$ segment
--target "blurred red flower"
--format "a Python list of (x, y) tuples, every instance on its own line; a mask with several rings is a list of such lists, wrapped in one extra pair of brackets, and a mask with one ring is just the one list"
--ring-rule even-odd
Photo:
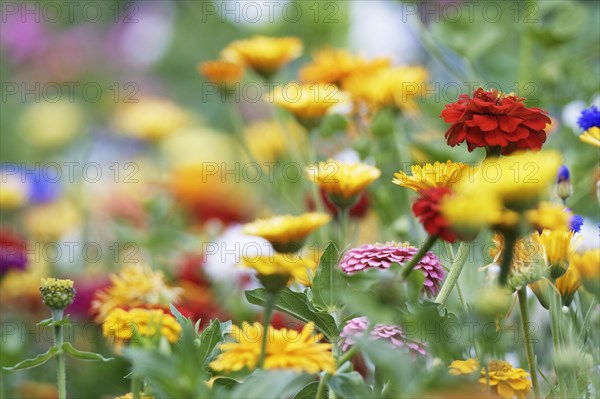
[(451, 194), (452, 190), (447, 187), (437, 187), (428, 189), (423, 191), (418, 199), (414, 203), (412, 207), (413, 212), (420, 221), (427, 233), (431, 235), (437, 235), (444, 240), (451, 243), (457, 240), (455, 232), (451, 229), (450, 224), (441, 214), (440, 209), (440, 203), (445, 196)]

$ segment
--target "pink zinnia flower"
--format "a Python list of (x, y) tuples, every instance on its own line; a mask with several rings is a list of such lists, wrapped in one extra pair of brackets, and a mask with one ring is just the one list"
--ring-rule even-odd
[[(346, 253), (340, 264), (340, 266), (345, 273), (350, 274), (372, 268), (388, 269), (392, 263), (403, 264), (407, 262), (418, 252), (418, 248), (410, 246), (407, 244), (391, 244), (367, 244), (357, 248), (352, 249)], [(431, 252), (428, 252), (418, 263), (415, 267), (415, 270), (422, 270), (425, 276), (424, 288), (430, 296), (435, 296), (440, 289), (440, 285), (444, 278), (445, 272), (437, 256)]]
[[(425, 349), (425, 343), (421, 343), (408, 339), (401, 328), (395, 325), (390, 325), (376, 324), (370, 333), (369, 338), (374, 340), (378, 340), (382, 339), (390, 343), (393, 347), (400, 348), (404, 348), (415, 358), (417, 354), (425, 356), (427, 353)], [(363, 335), (368, 328), (369, 322), (368, 317), (357, 317), (348, 321), (344, 327), (340, 335), (344, 340), (342, 351), (346, 351), (350, 347), (356, 343), (356, 339)]]

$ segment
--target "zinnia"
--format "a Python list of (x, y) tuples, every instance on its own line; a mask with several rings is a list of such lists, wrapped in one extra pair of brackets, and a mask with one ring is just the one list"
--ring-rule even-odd
[(479, 87), (473, 94), (472, 98), (467, 95), (460, 95), (458, 102), (447, 104), (441, 114), (445, 122), (452, 124), (445, 134), (448, 145), (453, 147), (465, 141), (470, 152), (479, 147), (485, 147), (489, 150), (499, 148), (504, 155), (509, 154), (517, 150), (540, 150), (546, 139), (545, 125), (552, 123), (550, 119), (543, 110), (536, 108), (527, 108), (524, 104), (524, 99), (512, 94), (505, 94), (493, 89), (489, 92)]
[(428, 234), (438, 236), (444, 240), (451, 243), (457, 240), (457, 236), (450, 223), (441, 212), (441, 204), (443, 199), (452, 193), (451, 189), (447, 187), (438, 187), (423, 191), (421, 195), (414, 203), (412, 207), (413, 212), (419, 220)]

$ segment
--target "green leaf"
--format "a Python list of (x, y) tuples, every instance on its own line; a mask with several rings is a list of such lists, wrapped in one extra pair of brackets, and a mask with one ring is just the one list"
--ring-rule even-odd
[(63, 326), (70, 325), (70, 316), (66, 315), (64, 318), (56, 322), (51, 318), (45, 319), (37, 323), (38, 325), (42, 327), (46, 327)]
[(293, 398), (294, 399), (313, 399), (317, 396), (316, 395), (318, 389), (319, 383), (318, 381), (314, 381), (303, 387)]
[(248, 399), (252, 398), (261, 399), (276, 399), (290, 397), (309, 381), (310, 376), (289, 371), (271, 371), (257, 370), (242, 384), (238, 386), (231, 392), (230, 399)]
[(205, 365), (214, 357), (215, 350), (218, 344), (223, 341), (225, 332), (229, 327), (230, 323), (220, 323), (219, 320), (213, 320), (210, 325), (205, 328), (196, 341), (199, 345), (197, 352), (201, 363)]
[(41, 354), (32, 359), (27, 359), (20, 362), (14, 366), (10, 367), (3, 367), (3, 369), (8, 371), (19, 370), (24, 370), (36, 367), (46, 362), (60, 352), (59, 349), (53, 346), (48, 351), (43, 354)]
[(240, 381), (227, 377), (217, 377), (213, 382), (213, 388), (219, 387), (228, 390), (230, 390), (240, 384)]
[(110, 361), (115, 359), (112, 358), (106, 358), (101, 355), (97, 353), (81, 351), (73, 347), (70, 342), (65, 342), (62, 347), (63, 351), (73, 357), (81, 360), (96, 361), (101, 361), (105, 362)]
[(342, 274), (338, 267), (339, 253), (334, 243), (330, 242), (326, 247), (320, 259), (319, 265), (316, 271), (312, 286), (312, 302), (316, 309), (330, 312), (336, 310), (341, 306), (340, 293), (345, 287), (345, 282)]
[[(316, 327), (330, 340), (336, 340), (338, 333), (337, 327), (333, 318), (330, 314), (323, 312), (316, 312), (311, 310), (308, 304), (308, 299), (305, 293), (293, 292), (288, 287), (279, 292), (275, 304), (275, 309), (286, 313), (300, 320), (307, 322), (314, 322)], [(260, 288), (250, 291), (245, 291), (246, 298), (252, 304), (264, 306), (267, 294), (265, 289)]]
[(338, 395), (345, 399), (349, 399), (358, 398), (356, 399), (370, 398), (372, 394), (370, 387), (365, 382), (360, 374), (355, 371), (347, 373), (337, 373), (332, 376), (327, 385)]

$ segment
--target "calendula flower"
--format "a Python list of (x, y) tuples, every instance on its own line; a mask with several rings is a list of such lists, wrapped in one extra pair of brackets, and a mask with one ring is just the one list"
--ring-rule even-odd
[(224, 59), (234, 62), (240, 63), (249, 67), (264, 77), (267, 78), (294, 59), (300, 56), (302, 52), (302, 44), (299, 38), (293, 37), (284, 37), (280, 38), (260, 36), (255, 36), (251, 38), (235, 41), (229, 44), (226, 48), (222, 50), (221, 55)]
[(235, 84), (241, 81), (244, 73), (243, 67), (237, 63), (224, 60), (211, 60), (213, 61), (208, 61), (198, 64), (198, 72), (206, 79), (211, 82), (221, 85), (226, 89), (232, 89)]
[(581, 253), (576, 252), (571, 255), (569, 268), (573, 268), (578, 274), (586, 290), (596, 295), (600, 294), (600, 248), (594, 248)]
[(540, 233), (536, 232), (532, 234), (533, 241), (541, 245), (544, 250), (545, 257), (547, 265), (550, 269), (553, 278), (557, 278), (564, 274), (567, 269), (571, 255), (575, 250), (576, 246), (576, 242), (573, 242), (573, 232), (569, 230), (544, 230)]
[(500, 148), (502, 154), (506, 155), (518, 150), (539, 150), (546, 139), (545, 128), (551, 121), (544, 110), (536, 108), (527, 108), (524, 104), (524, 99), (512, 94), (505, 94), (493, 89), (488, 92), (479, 87), (470, 98), (468, 95), (460, 95), (458, 102), (447, 104), (441, 114), (445, 122), (452, 124), (445, 134), (448, 145), (453, 147), (466, 141), (469, 152), (479, 147)]
[(309, 129), (318, 125), (323, 117), (330, 111), (332, 107), (339, 105), (347, 101), (347, 96), (335, 84), (327, 83), (310, 83), (300, 84), (292, 82), (282, 86), (278, 86), (266, 97), (269, 101), (293, 114), (297, 119), (300, 124)]
[(454, 360), (449, 366), (449, 373), (453, 375), (466, 375), (471, 374), (480, 370), (481, 368), (479, 361), (475, 358), (470, 358), (466, 360)]
[(117, 343), (123, 343), (131, 340), (136, 334), (140, 337), (147, 337), (151, 338), (158, 335), (165, 338), (169, 342), (173, 343), (178, 340), (182, 330), (181, 326), (172, 315), (164, 313), (162, 309), (155, 309), (135, 308), (128, 310), (119, 308), (111, 311), (103, 321), (102, 326), (103, 336), (113, 339)]
[(28, 262), (27, 256), (26, 243), (24, 239), (12, 231), (4, 227), (0, 227), (0, 278), (2, 278), (5, 274), (11, 270), (24, 271)]
[[(268, 370), (281, 369), (288, 369), (315, 374), (325, 371), (331, 373), (335, 372), (335, 360), (331, 352), (332, 344), (318, 342), (323, 338), (322, 334), (314, 334), (315, 325), (311, 322), (306, 324), (301, 331), (285, 329), (275, 329), (269, 325), (267, 331), (268, 335), (264, 365), (264, 369)], [(217, 358), (209, 364), (212, 369), (219, 372), (234, 372), (244, 369), (253, 370), (257, 367), (260, 356), (263, 332), (263, 326), (257, 322), (250, 324), (244, 322), (241, 328), (234, 325), (230, 334), (236, 342), (221, 343), (220, 348), (221, 352)]]
[(171, 134), (184, 127), (187, 123), (189, 119), (185, 111), (170, 100), (151, 97), (145, 97), (140, 99), (137, 103), (126, 103), (121, 105), (114, 116), (112, 122), (114, 128), (121, 134), (135, 138), (152, 142), (157, 141)]
[(569, 306), (573, 299), (575, 292), (579, 289), (582, 284), (578, 273), (576, 268), (569, 266), (565, 273), (555, 281), (555, 285), (560, 294), (564, 305)]
[[(426, 356), (425, 344), (407, 338), (401, 327), (393, 325), (376, 324), (369, 334), (369, 339), (376, 340), (381, 340), (389, 343), (395, 348), (400, 348), (404, 349), (411, 354), (414, 359), (418, 355)], [(346, 351), (355, 344), (357, 339), (364, 335), (369, 326), (369, 321), (367, 317), (356, 317), (346, 322), (346, 323), (339, 336), (344, 339), (343, 351)]]
[(346, 78), (355, 73), (360, 72), (372, 71), (389, 66), (392, 60), (386, 58), (380, 58), (367, 61), (363, 58), (357, 55), (351, 53), (345, 49), (324, 49), (315, 53), (312, 62), (302, 67), (299, 72), (300, 79), (304, 82), (317, 82), (341, 84)]
[(349, 163), (333, 160), (326, 161), (307, 167), (306, 172), (310, 180), (319, 186), (322, 190), (328, 194), (330, 200), (335, 204), (341, 208), (354, 204), (359, 194), (363, 192), (369, 184), (370, 184), (380, 176), (381, 172), (378, 168), (362, 163)]
[(422, 191), (420, 197), (413, 203), (412, 208), (414, 214), (419, 220), (428, 234), (438, 236), (444, 240), (451, 243), (457, 240), (457, 233), (452, 229), (451, 222), (445, 218), (441, 212), (441, 204), (445, 197), (452, 194), (452, 190), (447, 187), (437, 187)]
[[(344, 256), (340, 263), (341, 269), (347, 274), (351, 274), (372, 268), (387, 269), (394, 263), (402, 265), (407, 262), (418, 252), (418, 248), (410, 246), (408, 243), (399, 244), (393, 243), (387, 244), (367, 244), (360, 247), (349, 250)], [(429, 252), (415, 265), (415, 270), (421, 270), (425, 276), (424, 285), (423, 289), (432, 296), (436, 294), (444, 277), (445, 272), (437, 256), (433, 252)]]
[(271, 282), (278, 285), (278, 281), (274, 281), (273, 277), (279, 277), (282, 286), (287, 285), (294, 281), (296, 281), (305, 286), (310, 286), (312, 277), (317, 268), (317, 264), (314, 260), (297, 255), (287, 254), (276, 254), (272, 255), (252, 257), (244, 256), (242, 264), (255, 270), (259, 278), (265, 287)]
[(588, 144), (598, 147), (600, 147), (600, 127), (594, 126), (589, 129), (579, 136), (580, 140)]
[(513, 368), (511, 364), (505, 361), (493, 360), (488, 363), (488, 378), (486, 378), (486, 373), (485, 369), (481, 369), (481, 377), (478, 379), (480, 384), (487, 386), (487, 379), (489, 379), (489, 385), (501, 398), (511, 399), (515, 397), (524, 398), (528, 396), (531, 390), (531, 383), (529, 379), (529, 375), (523, 368)]
[(568, 168), (563, 164), (559, 169), (557, 176), (556, 191), (557, 195), (564, 201), (568, 198), (573, 194), (573, 188), (570, 179), (570, 173)]
[(244, 132), (244, 137), (250, 152), (256, 160), (263, 163), (276, 161), (286, 154), (289, 148), (296, 146), (300, 148), (304, 145), (305, 133), (301, 126), (296, 123), (286, 123), (285, 127), (282, 124), (272, 120), (262, 120), (248, 123), (245, 127)]
[(45, 242), (52, 242), (57, 240), (64, 235), (76, 229), (81, 222), (80, 212), (73, 202), (67, 199), (60, 199), (49, 203), (40, 204), (27, 209), (24, 218), (24, 223), (26, 229), (30, 235), (39, 240)]
[(570, 210), (562, 205), (552, 203), (544, 201), (539, 204), (535, 209), (530, 210), (525, 213), (527, 220), (539, 231), (546, 229), (551, 230), (560, 230), (565, 231), (570, 230), (571, 225), (571, 221), (574, 215), (570, 211)]
[(76, 292), (73, 281), (68, 279), (42, 278), (40, 289), (43, 303), (53, 309), (64, 309), (73, 303)]
[(331, 220), (331, 216), (324, 213), (313, 212), (296, 216), (290, 215), (285, 215), (277, 216), (267, 219), (259, 219), (251, 223), (244, 225), (243, 230), (244, 234), (262, 237), (270, 242), (275, 251), (283, 253), (297, 252), (303, 245), (306, 239), (311, 233)]
[(412, 165), (411, 170), (412, 174), (410, 176), (403, 171), (400, 171), (394, 174), (395, 178), (391, 182), (419, 193), (431, 188), (442, 187), (450, 187), (455, 183), (459, 181), (467, 171), (468, 166), (460, 162), (454, 162), (450, 160), (444, 163), (436, 162), (432, 164), (428, 163), (423, 165)]
[(97, 314), (96, 320), (100, 322), (104, 320), (113, 309), (127, 307), (149, 306), (153, 305), (166, 306), (177, 301), (181, 291), (180, 289), (168, 286), (165, 280), (164, 274), (160, 271), (152, 270), (149, 266), (140, 264), (133, 264), (125, 266), (118, 274), (110, 274), (111, 284), (107, 289), (97, 292), (92, 303), (92, 311)]

